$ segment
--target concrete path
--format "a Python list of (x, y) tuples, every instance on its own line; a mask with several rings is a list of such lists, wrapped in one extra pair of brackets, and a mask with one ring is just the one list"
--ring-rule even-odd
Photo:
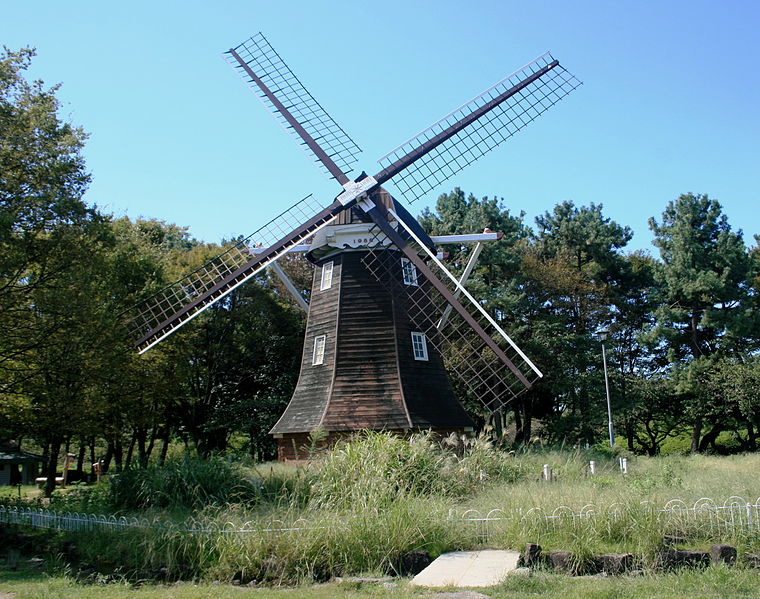
[(519, 552), (503, 550), (483, 550), (479, 551), (457, 552), (446, 553), (440, 556), (425, 569), (412, 579), (411, 585), (426, 587), (486, 587), (495, 585), (502, 581), (509, 572), (516, 569), (519, 557)]

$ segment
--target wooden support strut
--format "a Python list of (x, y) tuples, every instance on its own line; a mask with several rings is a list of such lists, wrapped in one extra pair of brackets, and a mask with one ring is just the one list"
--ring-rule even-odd
[(370, 207), (366, 212), (385, 234), (404, 254), (420, 273), (424, 275), (433, 286), (472, 328), (484, 342), (512, 372), (526, 388), (530, 388), (532, 385), (491, 337), (459, 302), (450, 291), (438, 278), (427, 265), (409, 245), (403, 237), (393, 228), (388, 220), (389, 213), (387, 209), (378, 198), (370, 196), (370, 201), (374, 202), (374, 207)]
[(277, 276), (286, 288), (286, 289), (294, 299), (301, 310), (308, 313), (309, 305), (298, 291), (294, 284), (280, 266), (276, 260), (269, 264), (268, 268)]

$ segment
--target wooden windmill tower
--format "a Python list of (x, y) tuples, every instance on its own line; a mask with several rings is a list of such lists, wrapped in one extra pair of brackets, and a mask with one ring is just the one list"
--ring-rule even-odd
[(273, 430), (281, 458), (287, 459), (317, 427), (328, 433), (328, 440), (359, 429), (460, 431), (473, 425), (454, 394), (449, 374), (461, 382), (490, 410), (496, 410), (530, 386), (542, 374), (493, 319), (436, 257), (435, 243), (401, 204), (383, 189), (382, 184), (392, 181), (408, 201), (414, 201), (502, 142), (581, 84), (550, 55), (545, 53), (381, 159), (381, 170), (372, 177), (363, 173), (354, 180), (347, 175), (360, 150), (307, 91), (260, 33), (225, 54), (228, 60), (254, 88), (267, 105), (330, 176), (343, 185), (343, 191), (326, 208), (309, 195), (216, 259), (139, 304), (129, 322), (141, 354), (268, 266), (289, 251), (304, 249), (316, 266), (299, 380), (291, 402)]

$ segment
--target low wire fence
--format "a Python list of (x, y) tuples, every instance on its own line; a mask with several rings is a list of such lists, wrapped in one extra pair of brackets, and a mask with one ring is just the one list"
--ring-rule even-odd
[(240, 524), (229, 522), (221, 524), (211, 521), (200, 521), (192, 519), (177, 522), (166, 520), (73, 512), (64, 512), (51, 509), (0, 505), (0, 523), (37, 528), (76, 532), (110, 531), (115, 532), (133, 529), (154, 530), (179, 533), (196, 534), (250, 534), (281, 533), (318, 528), (305, 519), (300, 519), (290, 523), (275, 519), (263, 526), (259, 523), (251, 521)]
[(676, 536), (685, 535), (716, 539), (731, 535), (760, 535), (760, 498), (753, 501), (734, 495), (721, 503), (705, 496), (690, 504), (680, 499), (672, 499), (663, 505), (658, 505), (648, 500), (637, 504), (614, 503), (606, 506), (588, 504), (577, 510), (564, 505), (550, 511), (537, 507), (526, 510), (509, 510), (495, 509), (485, 512), (470, 509), (460, 513), (450, 512), (449, 519), (461, 522), (472, 529), (478, 537), (486, 541), (491, 540), (506, 528), (518, 522), (522, 527), (538, 530), (587, 527), (602, 519), (607, 522), (631, 519), (650, 522), (662, 533)]
[[(564, 505), (548, 511), (538, 507), (527, 510), (511, 510), (495, 509), (485, 512), (470, 509), (462, 512), (451, 509), (448, 514), (448, 521), (463, 528), (469, 535), (474, 535), (486, 543), (496, 538), (507, 528), (516, 524), (536, 531), (589, 526), (602, 519), (615, 521), (630, 518), (645, 518), (654, 523), (663, 534), (692, 534), (696, 532), (706, 538), (720, 538), (729, 535), (760, 535), (760, 498), (752, 501), (734, 495), (721, 503), (709, 498), (701, 498), (691, 505), (679, 499), (673, 499), (660, 506), (648, 501), (637, 504), (614, 503), (606, 506), (588, 504), (577, 510)], [(241, 523), (218, 523), (206, 521), (188, 520), (179, 522), (155, 519), (56, 511), (51, 509), (26, 507), (0, 504), (0, 523), (37, 528), (77, 532), (111, 531), (115, 532), (133, 529), (154, 530), (195, 535), (281, 534), (322, 528), (306, 519), (299, 519), (292, 522), (273, 520), (264, 524), (252, 521)]]

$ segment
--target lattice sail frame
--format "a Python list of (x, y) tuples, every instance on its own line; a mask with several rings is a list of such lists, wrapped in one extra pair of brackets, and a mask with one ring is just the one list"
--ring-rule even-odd
[(505, 141), (582, 84), (579, 80), (566, 70), (547, 52), (513, 73), (378, 160), (382, 168), (388, 168), (397, 160), (422, 146), (453, 125), (512, 88), (519, 85), (543, 69), (550, 69), (509, 98), (393, 177), (391, 181), (400, 191), (403, 198), (410, 203), (419, 199), (473, 162)]
[[(454, 312), (449, 315), (444, 326), (439, 328), (443, 313), (450, 304), (421, 275), (417, 276), (418, 285), (406, 285), (399, 275), (399, 262), (404, 255), (398, 247), (390, 243), (381, 230), (376, 226), (370, 230), (371, 240), (367, 245), (369, 250), (361, 261), (372, 275), (400, 305), (419, 332), (423, 333), (428, 343), (438, 351), (461, 399), (461, 393), (478, 402), (490, 413), (500, 410), (516, 397), (528, 389), (460, 315)], [(486, 318), (472, 310), (467, 310), (532, 385), (542, 375), (515, 345), (506, 341), (503, 335)], [(445, 281), (451, 292), (455, 293), (455, 285), (450, 283), (448, 277), (433, 261), (430, 266), (441, 281)], [(413, 243), (413, 247), (423, 254), (420, 244)], [(397, 231), (402, 232), (401, 226), (397, 225)]]
[[(344, 173), (349, 172), (362, 150), (319, 104), (272, 47), (260, 32), (233, 49), (277, 97), (303, 127)], [(297, 133), (283, 115), (238, 62), (231, 53), (227, 52), (224, 56), (227, 61), (244, 79), (256, 93), (263, 103), (313, 160), (319, 163), (321, 171), (329, 177), (334, 178), (319, 158)]]
[[(133, 315), (125, 324), (136, 339), (140, 339), (156, 329), (198, 298), (209, 291), (222, 280), (230, 276), (250, 262), (253, 254), (252, 248), (269, 248), (324, 207), (312, 194), (295, 204), (244, 239), (235, 243), (222, 253), (196, 270), (147, 298), (130, 310)], [(198, 305), (196, 309), (190, 311), (186, 317), (168, 332), (154, 339), (146, 339), (140, 346), (140, 353), (144, 352), (178, 328), (199, 314), (240, 285), (264, 270), (273, 260), (266, 260), (208, 302)], [(311, 237), (312, 233), (308, 236), (283, 245), (277, 257), (285, 253), (293, 246)]]

